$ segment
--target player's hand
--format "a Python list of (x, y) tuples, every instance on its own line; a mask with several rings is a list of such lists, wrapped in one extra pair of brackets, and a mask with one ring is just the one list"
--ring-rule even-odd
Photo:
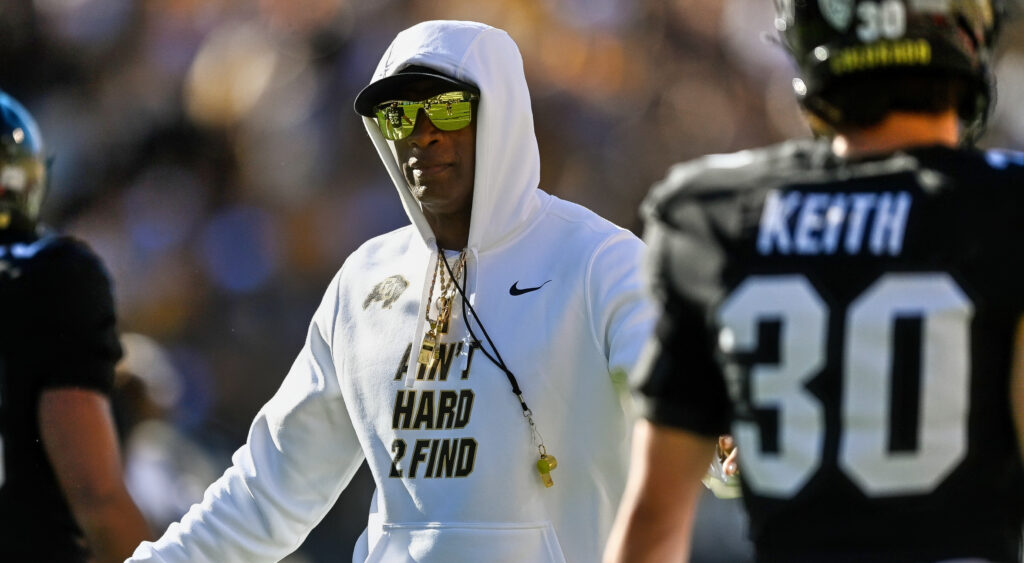
[(707, 473), (702, 480), (703, 484), (718, 498), (727, 499), (736, 498), (741, 495), (741, 489), (738, 466), (738, 448), (736, 448), (732, 437), (728, 435), (722, 435), (718, 439), (716, 446), (716, 452), (712, 460)]
[(723, 435), (719, 437), (716, 452), (722, 465), (724, 476), (731, 477), (737, 475), (739, 471), (738, 466), (738, 450), (731, 435)]

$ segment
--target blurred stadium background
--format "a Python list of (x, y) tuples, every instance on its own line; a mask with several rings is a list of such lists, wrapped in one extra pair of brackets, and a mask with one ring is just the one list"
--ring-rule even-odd
[[(159, 528), (178, 515), (227, 464), (259, 406), (273, 393), (302, 343), (309, 319), (327, 284), (348, 253), (366, 239), (406, 224), (404, 213), (351, 105), (395, 33), (424, 19), (474, 19), (506, 29), (521, 46), (532, 93), (542, 160), (542, 188), (588, 207), (624, 226), (638, 231), (637, 207), (646, 190), (674, 162), (711, 152), (735, 151), (807, 134), (789, 88), (793, 70), (780, 50), (763, 39), (772, 22), (769, 0), (82, 0), (1, 0), (0, 5), (0, 87), (21, 100), (37, 116), (54, 163), (44, 219), (53, 226), (87, 240), (105, 260), (114, 280), (122, 332), (132, 333), (125, 370), (149, 384), (145, 391), (127, 391), (119, 401), (126, 435), (148, 419), (152, 424), (131, 439), (129, 474)], [(1024, 25), (1018, 22), (1005, 29), (997, 64), (1000, 101), (983, 145), (1024, 149)], [(364, 470), (292, 561), (346, 560), (365, 519), (372, 482)], [(742, 556), (723, 547), (738, 541), (734, 516), (710, 514), (701, 532), (702, 544), (713, 546), (703, 560), (733, 561)]]

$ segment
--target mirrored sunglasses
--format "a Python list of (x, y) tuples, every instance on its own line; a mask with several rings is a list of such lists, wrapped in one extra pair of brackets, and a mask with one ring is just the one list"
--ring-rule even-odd
[(472, 102), (479, 99), (478, 95), (463, 90), (444, 93), (422, 101), (410, 101), (394, 100), (381, 103), (375, 107), (376, 121), (384, 137), (395, 142), (409, 136), (414, 129), (419, 110), (423, 110), (434, 126), (443, 131), (453, 131), (462, 129), (472, 122)]

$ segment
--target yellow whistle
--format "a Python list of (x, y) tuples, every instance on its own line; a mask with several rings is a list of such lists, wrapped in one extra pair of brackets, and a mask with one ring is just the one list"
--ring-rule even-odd
[(550, 475), (550, 471), (557, 468), (557, 459), (552, 455), (548, 455), (541, 455), (537, 462), (537, 469), (546, 489), (554, 485)]

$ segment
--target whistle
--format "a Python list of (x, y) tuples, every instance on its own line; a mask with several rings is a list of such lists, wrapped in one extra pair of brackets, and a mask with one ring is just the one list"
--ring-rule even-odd
[(557, 459), (552, 455), (547, 455), (545, 454), (540, 456), (536, 464), (540, 476), (546, 488), (549, 488), (554, 485), (550, 475), (550, 471), (557, 468)]

